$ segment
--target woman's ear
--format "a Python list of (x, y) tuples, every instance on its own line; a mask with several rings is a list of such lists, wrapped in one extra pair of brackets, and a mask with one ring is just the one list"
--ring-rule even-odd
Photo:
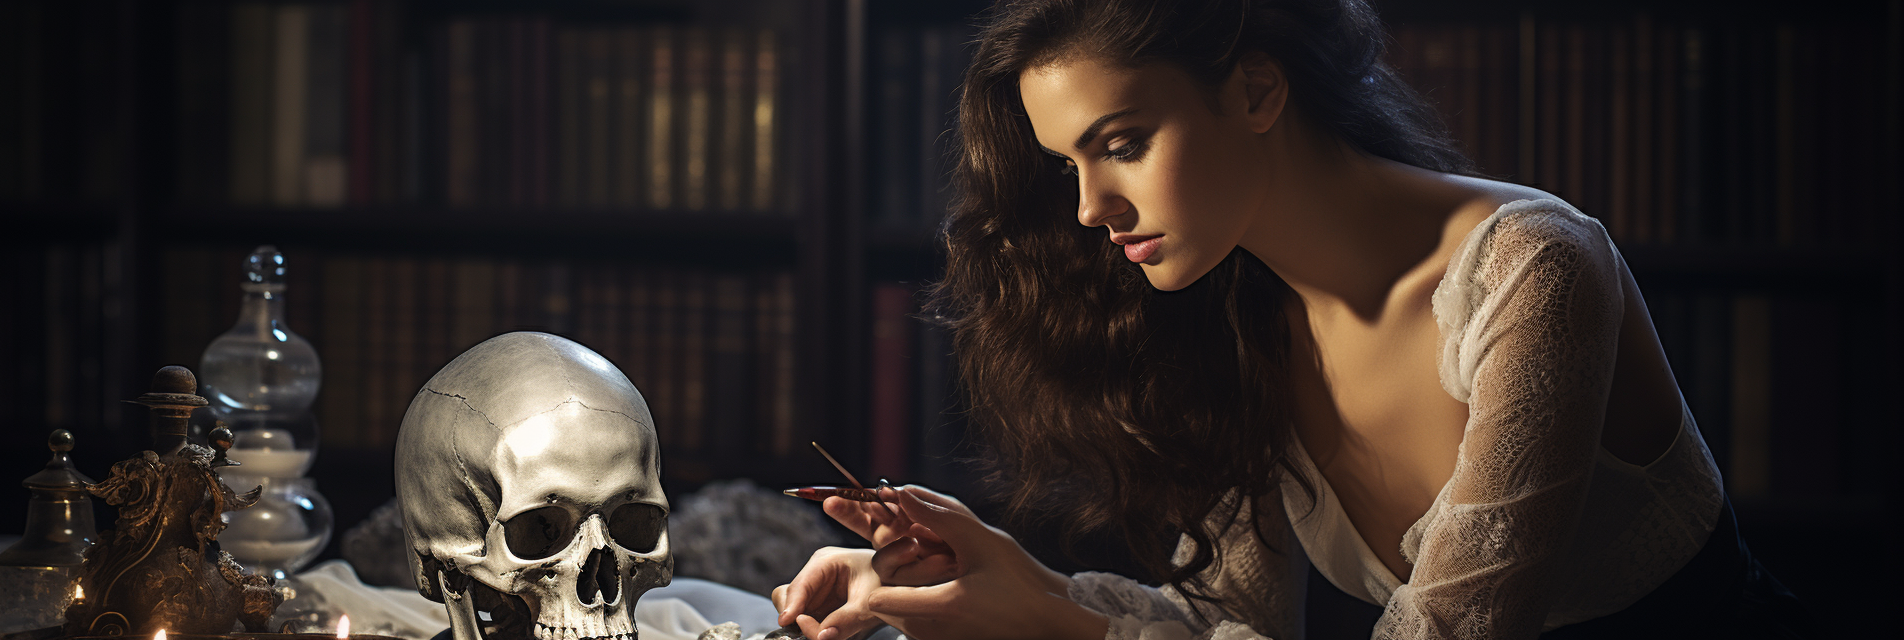
[(1287, 80), (1279, 62), (1262, 52), (1252, 52), (1244, 55), (1238, 63), (1235, 76), (1242, 84), (1247, 102), (1245, 116), (1254, 132), (1259, 133), (1267, 132), (1280, 118), (1287, 101)]

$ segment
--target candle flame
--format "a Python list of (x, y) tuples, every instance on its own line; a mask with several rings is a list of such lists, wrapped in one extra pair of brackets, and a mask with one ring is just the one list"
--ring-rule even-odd
[(154, 636), (154, 640), (165, 640), (167, 636), (165, 629), (161, 629), (156, 632)]
[(348, 638), (350, 626), (348, 616), (345, 615), (340, 617), (337, 629), (336, 637), (340, 639)]
[(84, 598), (83, 586), (76, 585), (74, 595), (74, 600), (80, 600)]

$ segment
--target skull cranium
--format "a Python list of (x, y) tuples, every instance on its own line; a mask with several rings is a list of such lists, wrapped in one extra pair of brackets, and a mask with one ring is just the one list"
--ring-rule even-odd
[(404, 417), (396, 449), (396, 481), (419, 592), (448, 606), (454, 639), (631, 640), (636, 636), (632, 613), (640, 594), (671, 582), (673, 564), (665, 527), (668, 503), (659, 484), (656, 434), (646, 402), (624, 375), (600, 355), (570, 340), (543, 333), (520, 332), (501, 335), (475, 346), (445, 366), (417, 393)]

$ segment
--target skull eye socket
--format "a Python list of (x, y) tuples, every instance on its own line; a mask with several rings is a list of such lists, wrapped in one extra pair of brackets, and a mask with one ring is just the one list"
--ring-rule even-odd
[(628, 503), (615, 508), (608, 520), (609, 534), (617, 544), (624, 548), (637, 553), (648, 553), (654, 550), (666, 526), (666, 513), (656, 505), (641, 503)]
[(517, 515), (504, 524), (506, 542), (511, 553), (524, 560), (538, 560), (546, 558), (567, 547), (575, 533), (576, 525), (575, 519), (569, 510), (556, 506), (544, 506)]

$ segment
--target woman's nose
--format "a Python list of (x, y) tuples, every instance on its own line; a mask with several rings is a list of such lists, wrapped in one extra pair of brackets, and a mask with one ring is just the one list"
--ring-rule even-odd
[(1080, 192), (1079, 198), (1078, 219), (1083, 226), (1096, 227), (1106, 225), (1110, 219), (1127, 212), (1130, 203), (1123, 197), (1104, 179), (1093, 180), (1080, 171), (1078, 177)]

